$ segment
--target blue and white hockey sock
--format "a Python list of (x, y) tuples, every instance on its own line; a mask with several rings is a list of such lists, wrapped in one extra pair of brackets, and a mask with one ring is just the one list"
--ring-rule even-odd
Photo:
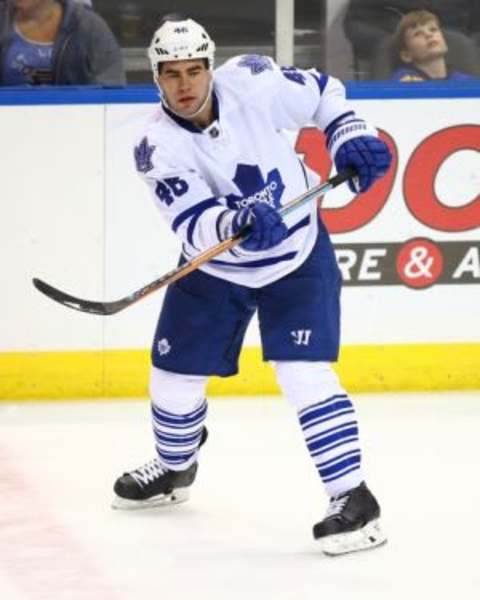
[(278, 380), (285, 395), (289, 401), (296, 409), (307, 447), (325, 486), (327, 494), (331, 497), (339, 495), (359, 485), (363, 480), (357, 421), (354, 406), (339, 381), (338, 377), (328, 362), (302, 361), (277, 361), (275, 365)]
[(187, 469), (196, 461), (202, 435), (204, 423), (207, 411), (207, 403), (204, 398), (199, 407), (190, 412), (182, 414), (172, 413), (152, 403), (152, 415), (156, 449), (161, 463), (170, 470), (177, 471)]
[(308, 449), (326, 489), (327, 493), (330, 497), (336, 496), (359, 485), (363, 479), (361, 468), (361, 453), (359, 442), (358, 426), (353, 405), (346, 393), (332, 395), (299, 411), (298, 416)]
[(156, 448), (159, 459), (163, 466), (171, 470), (180, 471), (188, 468), (196, 461), (200, 444), (202, 437), (207, 410), (207, 403), (205, 398), (206, 376), (184, 375), (166, 371), (152, 365), (150, 381), (150, 390), (153, 427)]

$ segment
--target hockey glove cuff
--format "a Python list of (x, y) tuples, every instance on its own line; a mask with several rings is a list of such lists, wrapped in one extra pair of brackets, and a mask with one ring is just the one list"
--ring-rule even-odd
[(391, 154), (386, 144), (379, 138), (376, 130), (360, 119), (352, 119), (338, 125), (328, 136), (327, 145), (338, 172), (342, 171), (349, 167), (353, 167), (358, 175), (348, 183), (352, 193), (362, 193), (368, 190), (378, 178), (384, 177), (391, 163)]

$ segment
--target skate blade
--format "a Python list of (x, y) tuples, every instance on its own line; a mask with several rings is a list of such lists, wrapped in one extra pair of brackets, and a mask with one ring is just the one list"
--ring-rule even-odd
[(147, 500), (133, 500), (122, 498), (116, 495), (115, 494), (111, 506), (113, 509), (128, 510), (137, 510), (151, 508), (168, 506), (184, 502), (189, 499), (189, 492), (188, 488), (179, 488), (168, 494), (161, 494), (153, 497)]
[(387, 537), (381, 530), (379, 520), (375, 520), (370, 522), (362, 528), (355, 531), (328, 536), (319, 540), (323, 553), (329, 556), (337, 556), (354, 552), (371, 549), (384, 544), (387, 542)]

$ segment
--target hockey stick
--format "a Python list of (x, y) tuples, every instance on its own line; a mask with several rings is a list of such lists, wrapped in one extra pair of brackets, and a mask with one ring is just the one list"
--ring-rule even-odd
[[(98, 302), (81, 299), (70, 295), (37, 278), (33, 278), (32, 282), (36, 289), (51, 299), (67, 307), (83, 312), (101, 315), (111, 315), (119, 312), (137, 302), (148, 295), (180, 279), (221, 253), (229, 250), (240, 243), (250, 232), (247, 226), (242, 231), (196, 256), (189, 261), (162, 276), (125, 297), (116, 301), (106, 302)], [(327, 192), (355, 176), (355, 171), (350, 168), (321, 184), (315, 186), (303, 194), (284, 205), (278, 212), (282, 217), (315, 198)]]

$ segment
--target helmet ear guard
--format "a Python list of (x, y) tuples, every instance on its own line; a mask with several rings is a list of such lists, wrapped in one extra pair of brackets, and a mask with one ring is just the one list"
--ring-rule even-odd
[(165, 62), (180, 60), (187, 60), (206, 59), (210, 70), (213, 69), (214, 62), (215, 44), (204, 28), (192, 19), (171, 20), (167, 17), (161, 25), (155, 32), (148, 50), (148, 53), (155, 80), (158, 73), (159, 65)]

